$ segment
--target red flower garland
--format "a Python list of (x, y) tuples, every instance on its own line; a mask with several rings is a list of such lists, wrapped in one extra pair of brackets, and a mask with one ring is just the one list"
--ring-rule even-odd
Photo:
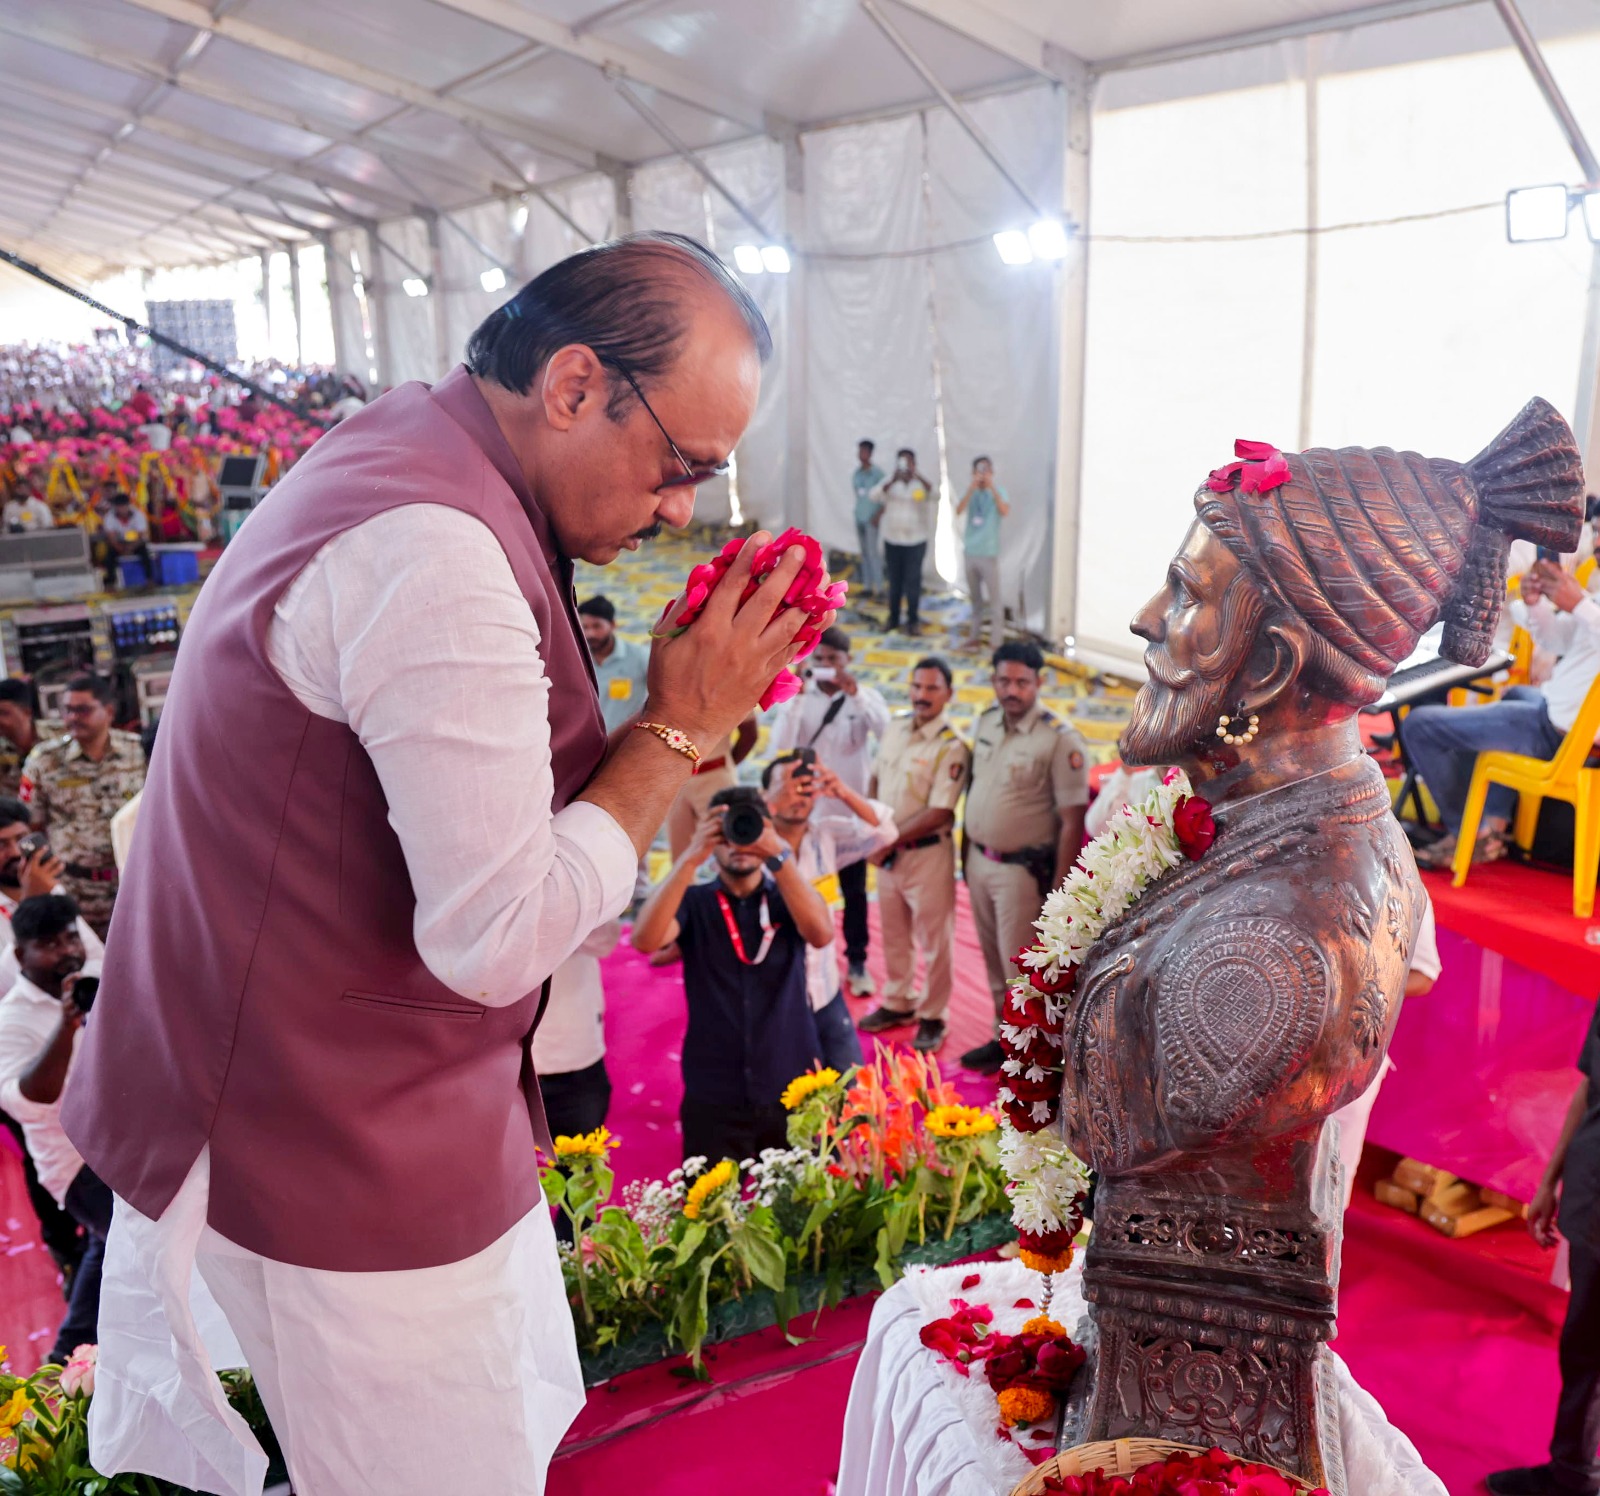
[[(1109, 1475), (1099, 1469), (1083, 1475), (1045, 1476), (1042, 1490), (1062, 1496), (1299, 1496), (1299, 1488), (1270, 1467), (1245, 1461), (1214, 1447), (1200, 1454), (1177, 1453), (1142, 1466), (1129, 1476)], [(1327, 1490), (1319, 1489), (1310, 1496), (1328, 1496)]]

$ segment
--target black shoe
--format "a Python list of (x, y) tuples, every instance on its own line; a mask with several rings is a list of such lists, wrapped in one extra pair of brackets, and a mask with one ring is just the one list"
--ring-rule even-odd
[(983, 1074), (992, 1074), (1000, 1071), (1004, 1058), (1004, 1053), (998, 1040), (992, 1040), (964, 1053), (960, 1058), (960, 1063), (964, 1068)]
[(905, 633), (911, 637), (920, 637), (923, 631), (920, 621), (913, 620), (906, 626)]
[(1534, 1467), (1516, 1467), (1491, 1473), (1484, 1479), (1488, 1490), (1498, 1496), (1594, 1496), (1595, 1487), (1562, 1483), (1554, 1466), (1549, 1463)]
[(861, 1019), (857, 1025), (858, 1031), (870, 1034), (882, 1032), (898, 1027), (907, 1026), (917, 1021), (915, 1012), (895, 1010), (880, 1004)]
[(943, 1020), (933, 1019), (923, 1019), (918, 1022), (917, 1032), (913, 1040), (913, 1047), (916, 1051), (926, 1053), (938, 1050), (942, 1045), (946, 1036), (946, 1026)]

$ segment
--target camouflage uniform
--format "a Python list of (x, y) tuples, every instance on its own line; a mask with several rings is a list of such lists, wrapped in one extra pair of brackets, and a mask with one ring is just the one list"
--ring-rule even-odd
[(36, 746), (25, 762), (18, 796), (33, 810), (35, 824), (46, 829), (52, 850), (66, 863), (65, 888), (77, 901), (85, 921), (104, 940), (116, 896), (117, 878), (110, 828), (111, 816), (144, 787), (146, 762), (139, 737), (113, 729), (106, 754), (98, 763), (88, 758), (73, 737), (56, 738)]
[[(25, 756), (7, 737), (0, 736), (0, 797), (17, 798), (19, 791)], [(63, 724), (39, 718), (36, 722), (37, 746), (41, 746), (52, 738), (62, 736), (65, 731)]]

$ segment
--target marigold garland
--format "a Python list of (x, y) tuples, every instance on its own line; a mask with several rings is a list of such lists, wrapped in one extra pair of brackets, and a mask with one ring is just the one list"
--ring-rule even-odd
[(607, 1127), (603, 1125), (586, 1134), (556, 1136), (554, 1146), (557, 1157), (565, 1159), (583, 1157), (604, 1158), (608, 1151), (617, 1147), (619, 1140), (610, 1133)]
[(945, 1138), (965, 1138), (982, 1135), (994, 1131), (997, 1126), (995, 1118), (983, 1108), (957, 1104), (946, 1104), (934, 1108), (925, 1115), (923, 1127), (937, 1136)]
[(786, 1111), (794, 1111), (815, 1093), (837, 1083), (840, 1078), (840, 1071), (827, 1067), (798, 1076), (787, 1085), (779, 1098)]
[(1203, 855), (1216, 831), (1205, 802), (1190, 794), (1187, 778), (1175, 768), (1139, 803), (1122, 806), (1103, 833), (1084, 849), (1065, 881), (1048, 896), (1036, 925), (1038, 941), (1014, 958), (1018, 971), (1004, 1005), (998, 1033), (1004, 1057), (998, 1100), (1002, 1114), (1000, 1153), (1026, 1265), (1044, 1272), (1064, 1271), (1072, 1259), (1071, 1239), (1082, 1226), (1081, 1206), (1087, 1191), (1087, 1170), (1059, 1135), (1066, 1016), (1080, 965), (1097, 940), (1147, 889), (1191, 857)]
[(684, 1217), (696, 1221), (711, 1198), (735, 1180), (735, 1166), (732, 1160), (724, 1159), (700, 1176), (688, 1190), (683, 1209)]
[(1050, 1417), (1055, 1411), (1055, 1400), (1049, 1393), (1027, 1385), (1017, 1385), (1005, 1389), (998, 1394), (998, 1402), (1001, 1415), (1005, 1423), (1012, 1426), (1032, 1424)]

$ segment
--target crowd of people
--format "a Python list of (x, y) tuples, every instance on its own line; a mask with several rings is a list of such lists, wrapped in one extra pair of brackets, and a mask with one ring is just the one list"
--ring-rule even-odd
[(17, 346), (0, 348), (0, 522), (11, 535), (79, 525), (90, 534), (92, 559), (104, 570), (108, 588), (120, 584), (123, 560), (140, 562), (147, 580), (153, 577), (149, 545), (212, 544), (220, 535), (217, 477), (221, 459), (232, 453), (266, 453), (271, 479), (286, 471), (325, 430), (366, 403), (360, 383), (325, 370), (290, 371), (278, 364), (255, 365), (246, 376), (277, 393), (288, 409), (191, 364), (158, 373), (147, 347), (134, 347), (115, 336), (72, 348)]

